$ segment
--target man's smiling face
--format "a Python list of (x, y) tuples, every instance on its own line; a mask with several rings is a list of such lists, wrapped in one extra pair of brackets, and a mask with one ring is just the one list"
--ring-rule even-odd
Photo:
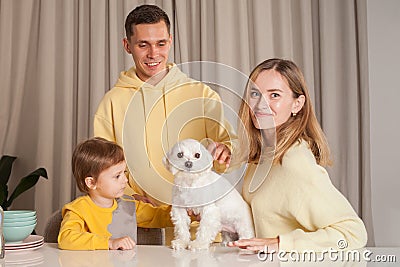
[(172, 37), (168, 32), (167, 26), (164, 21), (152, 24), (139, 24), (133, 26), (133, 34), (129, 40), (124, 41), (125, 50), (132, 55), (134, 61), (136, 66), (136, 74), (142, 81), (146, 81), (154, 75), (166, 69), (168, 57), (172, 42)]

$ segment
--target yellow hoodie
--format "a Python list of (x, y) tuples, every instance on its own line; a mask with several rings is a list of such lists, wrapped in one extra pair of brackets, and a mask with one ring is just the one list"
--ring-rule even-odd
[(237, 139), (230, 125), (224, 120), (223, 107), (219, 95), (205, 84), (189, 78), (174, 64), (168, 64), (168, 74), (155, 86), (143, 82), (137, 76), (134, 67), (121, 73), (119, 79), (114, 88), (107, 92), (100, 104), (94, 118), (94, 135), (114, 141), (123, 147), (130, 172), (129, 183), (133, 191), (125, 192), (129, 194), (136, 193), (156, 199), (160, 203), (170, 203), (173, 176), (163, 167), (162, 160), (165, 154), (177, 141), (188, 138), (200, 140), (207, 138), (230, 145), (230, 139)]

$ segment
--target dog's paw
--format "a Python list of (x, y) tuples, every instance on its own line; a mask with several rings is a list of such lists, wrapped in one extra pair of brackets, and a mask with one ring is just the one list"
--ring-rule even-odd
[(171, 241), (171, 247), (176, 250), (180, 250), (185, 249), (188, 247), (188, 242), (178, 239), (176, 239)]
[(210, 243), (206, 242), (205, 242), (194, 240), (195, 241), (191, 241), (188, 247), (188, 249), (190, 249), (192, 251), (205, 250), (209, 249), (210, 245)]

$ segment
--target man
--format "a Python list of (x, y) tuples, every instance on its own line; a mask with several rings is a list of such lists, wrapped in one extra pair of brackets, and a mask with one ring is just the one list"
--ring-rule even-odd
[(215, 143), (213, 154), (215, 160), (228, 168), (230, 161), (230, 140), (235, 137), (229, 124), (224, 121), (222, 105), (218, 94), (204, 84), (189, 78), (179, 70), (175, 64), (167, 63), (168, 57), (172, 43), (169, 18), (163, 10), (153, 5), (143, 5), (135, 8), (127, 17), (125, 23), (126, 36), (123, 40), (123, 45), (126, 52), (132, 55), (135, 66), (126, 71), (121, 72), (119, 79), (114, 87), (104, 97), (99, 106), (94, 119), (94, 135), (114, 141), (123, 147), (131, 175), (129, 175), (129, 185), (133, 191), (127, 193), (133, 194), (136, 199), (156, 204), (169, 203), (164, 196), (170, 194), (162, 185), (162, 180), (172, 182), (173, 176), (162, 166), (162, 159), (167, 149), (171, 147), (179, 140), (189, 138), (200, 140), (207, 138), (212, 139)]

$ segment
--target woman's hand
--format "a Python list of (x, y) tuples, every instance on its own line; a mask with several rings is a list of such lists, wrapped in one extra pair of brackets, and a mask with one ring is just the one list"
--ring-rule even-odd
[(227, 246), (232, 247), (238, 247), (244, 249), (255, 251), (259, 251), (259, 250), (263, 251), (267, 253), (273, 251), (278, 252), (279, 248), (279, 238), (253, 238), (251, 239), (243, 239), (231, 242), (228, 242)]
[(129, 250), (133, 249), (136, 245), (135, 241), (132, 240), (131, 237), (127, 236), (119, 238), (109, 240), (109, 249), (112, 250), (116, 250), (118, 249), (123, 250)]

